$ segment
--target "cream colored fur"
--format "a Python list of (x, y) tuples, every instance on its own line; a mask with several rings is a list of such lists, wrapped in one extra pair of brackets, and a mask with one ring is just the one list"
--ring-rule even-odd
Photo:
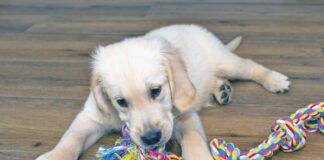
[[(132, 139), (141, 146), (146, 147), (141, 141), (140, 137), (143, 132), (152, 128), (160, 128), (163, 134), (162, 139), (157, 145), (162, 145), (174, 136), (180, 144), (182, 149), (182, 156), (187, 160), (211, 160), (212, 158), (209, 152), (204, 131), (197, 112), (209, 103), (210, 94), (217, 90), (223, 81), (227, 79), (241, 79), (254, 81), (262, 85), (270, 92), (283, 92), (288, 89), (290, 83), (285, 75), (268, 69), (252, 60), (243, 59), (232, 52), (240, 45), (242, 38), (238, 37), (225, 46), (211, 33), (198, 25), (173, 25), (154, 30), (141, 37), (132, 38), (104, 47), (100, 46), (95, 50), (93, 62), (93, 72), (91, 91), (82, 111), (77, 116), (58, 144), (50, 151), (40, 156), (36, 160), (76, 160), (80, 154), (105, 134), (115, 129), (119, 129), (125, 123), (129, 126)], [(152, 88), (160, 85), (162, 89), (160, 96), (155, 99), (150, 98), (148, 91)], [(129, 103), (128, 107), (120, 107), (115, 100), (125, 98)]]

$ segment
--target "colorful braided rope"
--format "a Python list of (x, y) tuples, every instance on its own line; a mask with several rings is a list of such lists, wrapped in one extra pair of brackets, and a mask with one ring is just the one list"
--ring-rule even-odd
[(271, 128), (271, 133), (266, 140), (256, 147), (249, 150), (241, 154), (239, 149), (235, 147), (232, 143), (229, 143), (222, 139), (214, 139), (210, 142), (210, 146), (211, 152), (215, 160), (262, 160), (273, 155), (273, 152), (279, 149), (285, 152), (292, 152), (301, 149), (305, 145), (306, 141), (306, 132), (319, 132), (324, 133), (324, 102), (320, 102), (318, 103), (310, 104), (299, 109), (293, 114), (288, 117), (281, 118), (275, 121)]
[[(273, 155), (273, 152), (279, 149), (285, 152), (292, 152), (303, 148), (306, 142), (306, 132), (320, 132), (324, 134), (324, 102), (320, 102), (318, 103), (311, 104), (302, 107), (288, 117), (284, 117), (275, 121), (271, 128), (271, 134), (259, 145), (243, 153), (231, 143), (227, 142), (223, 139), (220, 138), (214, 139), (210, 142), (210, 150), (214, 159), (217, 160), (262, 160)], [(171, 152), (164, 151), (164, 145), (151, 150), (146, 150), (133, 143), (132, 142), (127, 130), (127, 126), (124, 126), (122, 132), (123, 136), (116, 141), (115, 146), (110, 148), (100, 147), (96, 154), (96, 159), (99, 160), (182, 160), (182, 158), (177, 156)]]
[(164, 146), (160, 146), (155, 148), (152, 150), (147, 150), (142, 148), (134, 143), (132, 143), (131, 139), (128, 133), (128, 129), (126, 125), (124, 125), (122, 131), (122, 138), (117, 139), (114, 146), (110, 148), (106, 148), (102, 146), (100, 146), (95, 156), (96, 160), (182, 160), (182, 158), (175, 155), (174, 153), (165, 151)]

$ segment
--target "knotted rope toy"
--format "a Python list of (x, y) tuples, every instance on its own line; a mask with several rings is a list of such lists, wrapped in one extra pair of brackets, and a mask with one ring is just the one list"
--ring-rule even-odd
[(165, 146), (160, 146), (155, 148), (151, 150), (149, 150), (142, 148), (134, 143), (132, 143), (130, 136), (128, 133), (128, 129), (126, 125), (124, 125), (122, 129), (122, 137), (118, 139), (115, 143), (115, 146), (114, 146), (110, 148), (105, 148), (102, 146), (100, 146), (96, 154), (96, 160), (182, 160), (182, 159), (171, 152), (166, 152), (165, 150)]
[[(273, 155), (273, 152), (279, 149), (285, 152), (292, 152), (303, 148), (306, 142), (306, 132), (320, 132), (324, 135), (324, 101), (303, 106), (294, 113), (287, 117), (284, 117), (275, 121), (271, 128), (271, 133), (260, 145), (245, 152), (241, 153), (240, 149), (236, 148), (232, 143), (227, 142), (221, 138), (213, 139), (210, 143), (210, 150), (214, 159), (217, 160), (262, 160)], [(108, 148), (100, 147), (96, 154), (96, 159), (99, 160), (182, 160), (182, 158), (177, 156), (173, 153), (164, 151), (164, 145), (151, 150), (146, 150), (131, 142), (126, 125), (123, 128), (123, 137), (117, 140), (115, 146)]]

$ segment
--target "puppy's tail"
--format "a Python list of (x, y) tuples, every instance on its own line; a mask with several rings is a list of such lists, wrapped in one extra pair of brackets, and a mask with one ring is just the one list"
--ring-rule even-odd
[(242, 41), (242, 36), (238, 36), (235, 38), (227, 44), (226, 43), (226, 48), (230, 50), (232, 52), (236, 50), (238, 48)]

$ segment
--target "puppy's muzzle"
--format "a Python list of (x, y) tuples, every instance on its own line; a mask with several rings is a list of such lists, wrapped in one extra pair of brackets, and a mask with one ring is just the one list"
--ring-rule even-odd
[(153, 129), (154, 130), (150, 130), (145, 132), (144, 133), (141, 137), (142, 142), (147, 145), (150, 146), (158, 143), (159, 142), (160, 142), (162, 135), (162, 134), (161, 130)]

